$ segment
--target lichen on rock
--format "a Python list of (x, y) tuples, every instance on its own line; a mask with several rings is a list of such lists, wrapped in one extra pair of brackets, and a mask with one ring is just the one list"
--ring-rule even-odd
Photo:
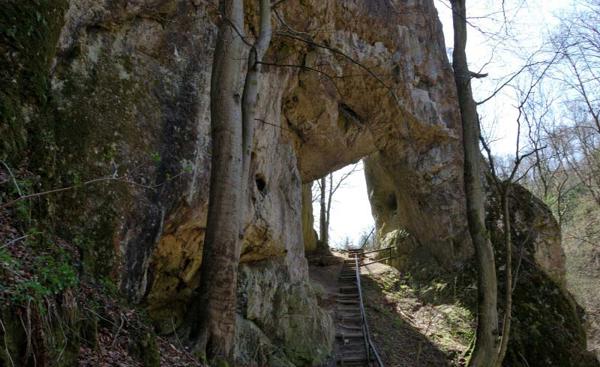
[[(318, 365), (328, 357), (332, 350), (334, 334), (332, 317), (318, 306), (314, 289), (307, 280), (292, 282), (287, 274), (286, 267), (281, 263), (265, 262), (245, 265), (241, 266), (238, 293), (238, 302), (240, 315), (244, 320), (237, 325), (239, 335), (254, 335), (254, 342), (240, 340), (236, 351), (240, 364), (250, 363), (253, 353), (260, 353), (257, 363), (268, 365), (284, 365), (307, 366)], [(274, 357), (278, 363), (271, 364)], [(286, 359), (288, 364), (282, 364)], [(268, 335), (268, 339), (261, 333)]]

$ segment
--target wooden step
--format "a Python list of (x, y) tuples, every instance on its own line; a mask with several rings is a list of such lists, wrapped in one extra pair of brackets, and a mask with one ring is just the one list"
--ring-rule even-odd
[(360, 305), (358, 304), (338, 304), (340, 303), (336, 304), (336, 305), (338, 312), (342, 312), (345, 313), (345, 316), (347, 319), (350, 318), (347, 314), (349, 313), (353, 313), (360, 312)]
[(340, 293), (335, 295), (335, 297), (339, 299), (358, 299), (359, 296), (358, 293)]
[(359, 318), (354, 320), (341, 320), (346, 323), (343, 325), (338, 325), (339, 330), (340, 329), (357, 330), (363, 331), (362, 324)]
[(348, 300), (337, 300), (336, 303), (336, 307), (337, 305), (338, 309), (342, 309), (342, 310), (351, 308), (353, 310), (360, 310), (359, 305), (360, 307), (360, 302), (356, 301), (357, 302), (343, 302)]
[(366, 357), (366, 353), (356, 353), (356, 354), (344, 356), (338, 359), (338, 364), (345, 366), (367, 366), (369, 361), (368, 361)]
[(361, 332), (346, 332), (344, 333), (340, 333), (336, 334), (336, 337), (342, 339), (360, 338), (364, 338), (364, 334)]
[(368, 366), (367, 362), (365, 361), (338, 361), (337, 364), (337, 366), (349, 367), (361, 367)]
[(343, 324), (345, 325), (340, 324), (339, 327), (344, 329), (357, 331), (358, 330), (362, 332), (362, 327), (360, 324), (360, 319), (359, 322), (358, 321), (357, 325), (353, 325)]
[[(341, 328), (360, 328), (362, 331), (362, 320), (359, 318), (347, 318), (343, 319), (338, 319), (338, 327)], [(344, 326), (340, 325), (343, 324)]]
[[(344, 340), (344, 344), (341, 345), (338, 354), (338, 358), (342, 358), (349, 355), (362, 355), (366, 354), (364, 339), (362, 338), (356, 338), (354, 339), (350, 339)], [(342, 339), (338, 340), (339, 341)]]
[(361, 318), (359, 314), (358, 316), (355, 314), (349, 314), (349, 316), (345, 317), (338, 317), (335, 319), (339, 322), (349, 322), (353, 323), (360, 324), (362, 319)]
[(340, 320), (344, 320), (353, 321), (357, 319), (362, 320), (360, 312), (357, 312), (347, 311), (342, 315), (343, 314), (338, 314), (337, 319)]
[(358, 299), (338, 299), (336, 302), (339, 304), (349, 305), (352, 304), (358, 304), (360, 303)]

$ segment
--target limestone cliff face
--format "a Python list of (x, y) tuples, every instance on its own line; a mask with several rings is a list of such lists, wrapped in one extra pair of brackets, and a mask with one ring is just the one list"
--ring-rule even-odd
[(527, 242), (531, 244), (532, 256), (538, 266), (555, 282), (559, 285), (564, 288), (566, 279), (565, 254), (561, 242), (561, 233), (560, 228), (550, 209), (540, 200), (523, 187), (519, 185), (513, 185), (512, 194), (512, 204), (511, 211), (515, 228), (516, 234), (519, 238), (526, 238)]

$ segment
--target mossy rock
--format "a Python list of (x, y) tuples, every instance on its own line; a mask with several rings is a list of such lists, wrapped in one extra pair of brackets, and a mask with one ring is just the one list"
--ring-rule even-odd
[(586, 336), (579, 309), (571, 295), (566, 293), (536, 266), (531, 268), (521, 271), (514, 294), (513, 305), (513, 317), (512, 328), (508, 350), (504, 365), (508, 366), (529, 367), (541, 366), (580, 367), (598, 367), (600, 364), (592, 354), (586, 351)]
[[(535, 232), (537, 228), (536, 223), (541, 219), (552, 215), (547, 207), (538, 199), (521, 186), (513, 185), (513, 194), (510, 199), (513, 246), (512, 251), (515, 262), (520, 262), (519, 273), (513, 273), (516, 282), (513, 294), (512, 322), (509, 343), (504, 365), (514, 367), (547, 367), (551, 366), (570, 367), (599, 367), (600, 363), (586, 348), (586, 337), (581, 309), (570, 294), (555, 280), (535, 261), (535, 242), (540, 233)], [(487, 219), (488, 227), (492, 228), (490, 237), (494, 245), (497, 269), (504, 267), (506, 254), (503, 229), (497, 226), (501, 217), (498, 197), (490, 196)], [(505, 278), (504, 271), (499, 271), (499, 305), (504, 306), (504, 296)], [(549, 225), (553, 224), (559, 226), (556, 222), (549, 220)], [(500, 309), (501, 314), (505, 311)]]
[(56, 51), (56, 44), (63, 23), (68, 1), (64, 0), (34, 0), (28, 1), (8, 0), (2, 2), (2, 12), (0, 12), (0, 134), (2, 138), (0, 144), (0, 159), (17, 166), (25, 157), (24, 150), (41, 136), (51, 136), (48, 120), (48, 104), (50, 88), (49, 70)]

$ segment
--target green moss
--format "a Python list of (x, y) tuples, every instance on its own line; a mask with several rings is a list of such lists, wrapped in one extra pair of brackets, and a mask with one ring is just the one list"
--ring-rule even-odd
[(27, 148), (30, 132), (40, 133), (45, 129), (35, 129), (36, 125), (44, 126), (50, 87), (49, 68), (55, 53), (55, 48), (68, 2), (64, 0), (34, 0), (28, 1), (8, 0), (3, 2), (0, 18), (0, 134), (3, 138), (0, 144), (0, 158), (16, 165), (24, 156), (23, 151)]
[[(72, 260), (69, 255), (60, 250), (48, 251), (55, 246), (44, 244), (38, 256), (29, 264), (25, 265), (21, 263), (21, 259), (13, 257), (6, 249), (0, 249), (0, 278), (5, 284), (0, 289), (0, 301), (9, 302), (17, 304), (33, 304), (40, 307), (42, 313), (44, 309), (43, 300), (47, 297), (59, 294), (67, 289), (74, 287), (78, 284), (77, 272), (72, 265)], [(4, 278), (5, 273), (19, 275), (13, 278)], [(29, 246), (37, 246), (30, 241)], [(39, 236), (43, 241), (47, 237)]]
[(519, 284), (514, 293), (513, 320), (511, 336), (505, 365), (516, 366), (554, 366), (575, 367), (598, 366), (598, 363), (593, 356), (585, 351), (586, 338), (577, 306), (571, 296), (563, 291), (539, 269), (535, 268), (524, 269), (519, 276)]
[(54, 180), (58, 186), (81, 186), (75, 190), (53, 197), (54, 216), (64, 219), (56, 225), (61, 235), (66, 238), (74, 239), (82, 252), (85, 273), (95, 276), (108, 276), (114, 268), (114, 239), (123, 215), (133, 205), (131, 192), (132, 186), (120, 181), (112, 181), (83, 186), (83, 182), (115, 174), (120, 176), (134, 168), (130, 162), (135, 161), (135, 157), (120, 147), (128, 146), (130, 150), (143, 152), (145, 142), (136, 123), (136, 109), (132, 106), (141, 106), (140, 99), (148, 94), (145, 85), (131, 75), (124, 78), (120, 76), (123, 70), (129, 68), (133, 61), (126, 57), (110, 57), (110, 51), (102, 51), (94, 64), (82, 57), (78, 62), (85, 66), (74, 70), (68, 65), (57, 65), (57, 74), (62, 81), (61, 87), (55, 92), (56, 114), (54, 132), (58, 148), (56, 166), (59, 174)]

